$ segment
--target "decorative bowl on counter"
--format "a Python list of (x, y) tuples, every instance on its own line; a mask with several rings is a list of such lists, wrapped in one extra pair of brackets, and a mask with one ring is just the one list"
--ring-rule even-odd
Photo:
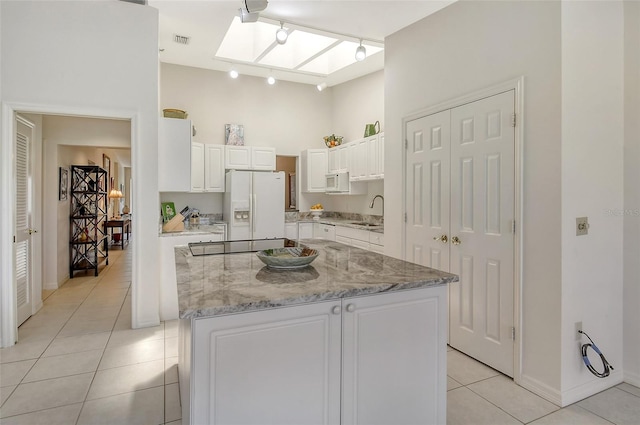
[(313, 217), (313, 220), (319, 220), (319, 218), (322, 214), (324, 210), (325, 209), (310, 209), (310, 212)]
[(257, 257), (268, 267), (278, 269), (292, 269), (306, 267), (317, 258), (318, 252), (314, 249), (303, 247), (286, 247), (284, 248), (280, 248), (263, 250), (256, 253)]

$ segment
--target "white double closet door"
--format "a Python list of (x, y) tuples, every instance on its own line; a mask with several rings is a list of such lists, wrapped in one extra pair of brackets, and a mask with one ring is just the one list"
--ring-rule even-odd
[(406, 160), (406, 198), (405, 257), (410, 261), (459, 275), (460, 281), (449, 286), (449, 342), (451, 346), (508, 375), (513, 377), (514, 353), (514, 219), (515, 175), (514, 159), (515, 130), (513, 126), (514, 102), (514, 90), (506, 92), (407, 122), (405, 130), (407, 139)]

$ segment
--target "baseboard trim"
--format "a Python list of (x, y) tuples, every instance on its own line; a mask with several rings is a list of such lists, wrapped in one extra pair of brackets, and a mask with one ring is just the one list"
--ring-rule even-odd
[(561, 406), (561, 392), (541, 382), (536, 379), (526, 375), (522, 373), (519, 385), (528, 390), (552, 403), (558, 406)]
[(624, 373), (623, 381), (629, 384), (633, 385), (637, 387), (640, 387), (640, 374), (638, 373), (629, 372), (625, 370)]
[(614, 371), (606, 378), (595, 378), (590, 381), (566, 391), (562, 391), (562, 407), (582, 400), (595, 394), (615, 386), (623, 382), (622, 372)]

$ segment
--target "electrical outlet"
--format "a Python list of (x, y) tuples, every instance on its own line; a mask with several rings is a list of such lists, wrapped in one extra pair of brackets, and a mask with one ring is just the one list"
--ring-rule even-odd
[(588, 221), (588, 217), (580, 217), (576, 218), (576, 235), (578, 236), (583, 235), (587, 235), (588, 233), (589, 225)]
[(582, 333), (581, 335), (582, 327), (582, 323), (580, 320), (579, 322), (575, 322), (575, 339), (579, 341), (580, 339), (581, 341)]

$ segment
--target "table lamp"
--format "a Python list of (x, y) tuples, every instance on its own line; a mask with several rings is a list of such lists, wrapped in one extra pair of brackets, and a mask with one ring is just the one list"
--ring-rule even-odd
[[(113, 214), (112, 218), (120, 218), (119, 205), (119, 199), (124, 197), (121, 191), (116, 189), (112, 189), (109, 194), (109, 198), (113, 200), (115, 199), (117, 201), (114, 201)], [(118, 205), (118, 206), (116, 210), (116, 205)]]

